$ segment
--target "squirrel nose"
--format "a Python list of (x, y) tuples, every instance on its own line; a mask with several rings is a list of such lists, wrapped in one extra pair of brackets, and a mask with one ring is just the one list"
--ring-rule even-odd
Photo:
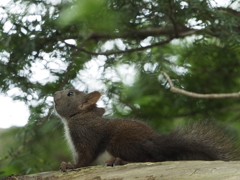
[(54, 93), (54, 101), (55, 101), (61, 98), (61, 91), (58, 91)]

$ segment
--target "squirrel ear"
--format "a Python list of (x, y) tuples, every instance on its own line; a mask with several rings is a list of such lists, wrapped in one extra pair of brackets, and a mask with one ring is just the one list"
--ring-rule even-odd
[(86, 95), (87, 97), (88, 102), (92, 104), (95, 104), (99, 99), (101, 97), (101, 93), (97, 91), (94, 91)]
[(86, 109), (91, 105), (95, 104), (99, 99), (101, 97), (101, 93), (97, 91), (93, 91), (95, 92), (92, 92), (86, 95), (86, 102), (82, 103), (84, 104), (79, 105), (79, 108), (82, 110)]

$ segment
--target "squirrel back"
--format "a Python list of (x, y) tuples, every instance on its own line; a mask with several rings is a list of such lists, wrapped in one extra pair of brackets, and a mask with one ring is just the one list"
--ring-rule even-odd
[(145, 123), (136, 120), (118, 119), (107, 119), (102, 117), (105, 110), (96, 106), (96, 103), (102, 94), (96, 91), (88, 94), (75, 90), (69, 89), (70, 90), (59, 91), (54, 94), (55, 110), (61, 118), (65, 127), (66, 137), (73, 152), (76, 164), (67, 163), (63, 162), (60, 167), (63, 171), (67, 169), (88, 166), (94, 163), (100, 157), (104, 154), (105, 159), (107, 165), (118, 165), (125, 164), (129, 162), (154, 162), (161, 161), (184, 160), (239, 160), (239, 150), (235, 145), (234, 139), (222, 128), (216, 127), (210, 123), (202, 122), (189, 125), (184, 128), (178, 128), (166, 135), (160, 135)]
[(225, 161), (234, 160), (239, 160), (240, 158), (239, 148), (236, 146), (236, 142), (226, 129), (217, 126), (212, 123), (204, 122), (198, 122), (182, 127), (177, 128), (168, 134), (164, 135), (161, 135), (156, 132), (145, 123), (131, 120), (116, 119), (111, 121), (109, 128), (118, 127), (111, 131), (115, 134), (110, 140), (107, 149), (114, 157), (118, 157), (125, 161), (134, 162), (150, 162), (167, 161), (190, 160), (221, 160)]

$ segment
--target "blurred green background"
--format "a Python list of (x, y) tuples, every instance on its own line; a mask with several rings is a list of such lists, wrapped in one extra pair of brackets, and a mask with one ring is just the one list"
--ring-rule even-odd
[[(210, 99), (198, 99), (173, 93), (169, 89), (169, 85), (160, 71), (167, 72), (176, 87), (201, 94), (216, 93), (227, 93), (238, 92), (240, 87), (240, 5), (238, 0), (225, 1), (223, 6), (218, 1), (204, 0), (112, 0), (92, 1), (76, 0), (71, 1), (65, 0), (10, 0), (0, 7), (0, 89), (2, 94), (7, 94), (11, 89), (16, 89), (18, 93), (10, 95), (13, 99), (23, 101), (29, 107), (30, 115), (26, 126), (0, 130), (0, 177), (12, 174), (26, 174), (47, 171), (58, 170), (59, 164), (63, 161), (71, 161), (71, 155), (66, 144), (60, 119), (54, 114), (52, 96), (55, 91), (68, 88), (74, 88), (87, 92), (96, 90), (101, 91), (103, 95), (99, 105), (106, 108), (106, 117), (114, 117), (135, 118), (146, 122), (161, 133), (167, 133), (179, 125), (183, 125), (187, 121), (195, 121), (203, 119), (214, 120), (230, 127), (237, 135), (240, 128), (240, 98)], [(41, 78), (43, 72), (48, 74)]]

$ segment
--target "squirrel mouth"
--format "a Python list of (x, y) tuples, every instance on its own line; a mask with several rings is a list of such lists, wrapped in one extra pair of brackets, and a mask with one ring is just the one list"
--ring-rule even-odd
[(55, 106), (58, 104), (58, 101), (55, 97), (53, 98)]

